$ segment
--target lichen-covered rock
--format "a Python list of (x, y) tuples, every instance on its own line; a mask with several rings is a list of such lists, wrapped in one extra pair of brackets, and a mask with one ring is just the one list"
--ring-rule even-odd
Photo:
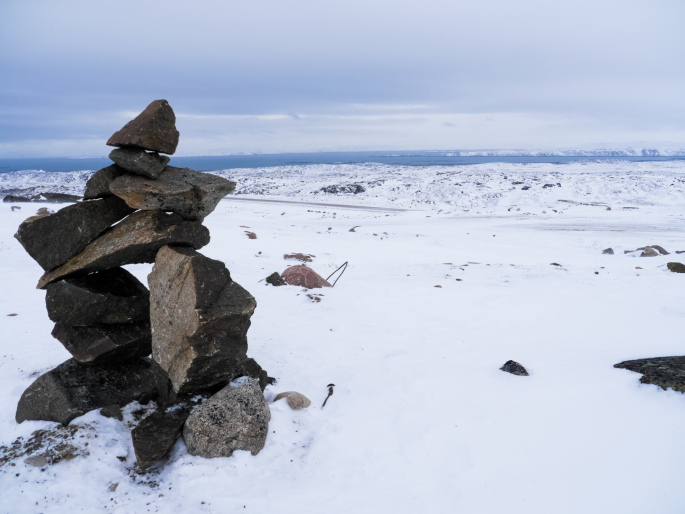
[(26, 420), (39, 420), (59, 422), (66, 425), (75, 418), (92, 410), (116, 404), (124, 406), (133, 401), (146, 403), (156, 396), (155, 384), (150, 369), (150, 362), (144, 359), (137, 358), (123, 362), (88, 365), (79, 363), (76, 359), (70, 359), (38, 378), (22, 395), (17, 408), (16, 420), (19, 424)]
[[(182, 394), (203, 391), (225, 384), (242, 373), (248, 360), (246, 334), (250, 324), (250, 318), (256, 307), (256, 301), (246, 290), (232, 280), (229, 272), (222, 262), (208, 258), (189, 248), (167, 246), (159, 250), (153, 269), (148, 278), (150, 290), (150, 313), (153, 332), (152, 347), (153, 358), (167, 374), (171, 381), (175, 393)], [(251, 376), (263, 372), (255, 363)]]
[(73, 326), (60, 323), (56, 324), (52, 332), (53, 337), (60, 341), (64, 346), (79, 362), (87, 364), (94, 363), (110, 362), (135, 357), (144, 357), (151, 354), (151, 337), (150, 324), (147, 320), (136, 323), (83, 326)]
[(500, 370), (516, 375), (523, 376), (527, 376), (529, 375), (526, 369), (522, 365), (515, 361), (509, 359), (500, 369)]
[(131, 148), (119, 148), (114, 150), (109, 154), (109, 158), (115, 162), (120, 167), (130, 172), (152, 179), (157, 178), (167, 165), (170, 160), (168, 156), (162, 156), (155, 152), (147, 152), (141, 149)]
[(132, 146), (148, 150), (169, 154), (173, 154), (176, 150), (179, 138), (179, 133), (176, 129), (175, 124), (176, 119), (173, 110), (166, 100), (155, 100), (147, 106), (145, 110), (135, 118), (129, 122), (120, 130), (111, 136), (106, 145), (119, 147), (124, 146)]
[(319, 275), (312, 269), (304, 265), (298, 265), (287, 268), (281, 275), (284, 280), (290, 285), (300, 286), (309, 289), (314, 288), (331, 287), (331, 284), (325, 279)]
[(112, 164), (94, 173), (86, 183), (86, 187), (84, 195), (84, 200), (89, 200), (108, 197), (112, 195), (109, 187), (112, 181), (119, 176), (127, 173), (126, 170), (114, 164)]
[(155, 181), (134, 175), (123, 175), (114, 180), (110, 186), (111, 192), (123, 199), (131, 208), (146, 210), (158, 210), (174, 212), (189, 220), (202, 220), (213, 211), (220, 200), (235, 189), (236, 183), (212, 174), (199, 172), (186, 168), (180, 168), (168, 166), (161, 173)]
[(98, 324), (112, 324), (131, 323), (149, 319), (149, 293), (146, 287), (130, 273), (122, 268), (114, 268), (84, 276), (57, 281), (47, 286), (46, 304), (49, 317), (53, 322), (76, 326), (84, 326)]
[(155, 211), (138, 211), (117, 225), (111, 228), (89, 244), (83, 251), (61, 266), (45, 273), (38, 283), (38, 288), (43, 289), (51, 283), (73, 275), (82, 275), (134, 263), (153, 263), (158, 250), (163, 246), (171, 244), (200, 248), (210, 242), (209, 230), (198, 222), (185, 221), (179, 215)]
[(681, 393), (685, 393), (685, 356), (650, 358), (625, 361), (614, 365), (615, 368), (621, 368), (643, 374), (639, 381), (644, 384), (652, 384), (657, 385), (664, 389), (670, 388)]
[(168, 408), (159, 409), (139, 423), (132, 431), (131, 435), (138, 466), (142, 469), (146, 469), (153, 465), (161, 459), (171, 450), (182, 431), (184, 424), (190, 413), (190, 405), (179, 404)]
[(265, 445), (271, 414), (267, 403), (257, 381), (253, 379), (248, 379), (238, 385), (230, 384), (221, 390), (193, 412), (186, 421), (183, 433), (186, 446), (190, 454), (210, 458), (231, 456), (235, 450), (249, 451), (254, 455), (258, 454)]
[(311, 405), (311, 401), (307, 397), (302, 394), (298, 392), (292, 391), (288, 391), (280, 393), (275, 397), (273, 401), (276, 402), (284, 398), (286, 399), (287, 403), (291, 409), (296, 410), (300, 410), (308, 407)]
[(33, 259), (45, 270), (50, 270), (63, 264), (81, 252), (89, 243), (115, 223), (134, 212), (123, 200), (113, 197), (87, 202), (83, 202), (68, 206), (54, 213), (30, 217), (23, 222), (14, 236), (21, 244)]

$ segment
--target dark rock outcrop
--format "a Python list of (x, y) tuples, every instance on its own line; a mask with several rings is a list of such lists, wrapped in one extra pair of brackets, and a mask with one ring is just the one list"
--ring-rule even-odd
[(84, 276), (58, 281), (47, 286), (46, 304), (49, 318), (54, 322), (76, 326), (84, 326), (98, 324), (116, 324), (137, 322), (149, 318), (149, 293), (146, 287), (124, 268), (114, 268)]
[[(148, 278), (150, 290), (153, 358), (169, 376), (175, 393), (184, 394), (206, 390), (228, 382), (240, 374), (247, 360), (247, 331), (250, 325), (250, 318), (256, 307), (256, 301), (246, 290), (232, 280), (229, 272), (222, 262), (208, 258), (189, 248), (167, 246), (159, 250), (153, 269)], [(261, 368), (257, 365), (252, 375)]]
[(113, 405), (126, 405), (134, 400), (145, 404), (156, 396), (155, 384), (150, 369), (150, 363), (144, 359), (137, 358), (124, 362), (89, 365), (81, 364), (75, 359), (70, 359), (37, 379), (22, 395), (17, 408), (16, 420), (19, 424), (26, 420), (36, 420), (55, 421), (66, 425), (75, 418), (92, 410)]
[(83, 251), (61, 266), (45, 273), (38, 283), (38, 288), (43, 289), (51, 283), (76, 274), (82, 275), (134, 263), (153, 263), (158, 250), (163, 246), (171, 244), (200, 248), (210, 242), (209, 230), (198, 222), (185, 221), (178, 215), (155, 211), (140, 211), (131, 215), (125, 220), (111, 228), (89, 244)]
[(314, 288), (331, 287), (331, 284), (313, 270), (305, 265), (297, 265), (288, 268), (281, 274), (282, 278), (290, 285), (300, 286), (309, 289)]
[(274, 286), (282, 286), (287, 284), (285, 281), (278, 272), (274, 272), (266, 278), (266, 282)]
[(184, 439), (189, 453), (207, 458), (231, 456), (235, 450), (249, 451), (254, 455), (258, 454), (264, 446), (268, 431), (268, 424), (271, 418), (269, 407), (256, 380), (248, 379), (238, 386), (229, 385), (225, 387), (196, 409), (187, 419), (183, 432)]
[(26, 197), (19, 196), (8, 194), (3, 198), (3, 202), (6, 203), (14, 203), (31, 202), (31, 199)]
[(672, 272), (679, 273), (685, 273), (685, 264), (684, 264), (677, 262), (671, 262), (667, 264), (667, 268)]
[(135, 323), (83, 326), (73, 326), (60, 323), (56, 324), (52, 332), (53, 337), (60, 341), (69, 352), (80, 362), (86, 364), (107, 362), (126, 359), (133, 357), (144, 357), (151, 354), (151, 337), (150, 324), (148, 320)]
[(21, 224), (15, 236), (29, 254), (45, 270), (50, 270), (65, 263), (70, 259), (79, 254), (89, 243), (106, 230), (113, 224), (134, 212), (125, 202), (117, 197), (111, 197), (90, 202), (82, 202), (64, 208), (54, 213), (30, 217)]
[(162, 156), (155, 152), (149, 153), (141, 149), (131, 148), (119, 148), (114, 150), (109, 154), (109, 158), (115, 162), (120, 167), (132, 173), (152, 179), (156, 179), (165, 168), (170, 160), (168, 156)]
[(84, 200), (89, 200), (108, 197), (112, 195), (109, 187), (112, 181), (119, 176), (127, 173), (126, 170), (114, 164), (113, 164), (94, 173), (86, 183), (86, 189), (84, 195)]
[(652, 384), (657, 385), (664, 389), (670, 388), (681, 393), (685, 393), (685, 356), (675, 356), (671, 357), (666, 357), (650, 358), (625, 361), (614, 365), (615, 368), (620, 368), (643, 374), (639, 382), (645, 384)]
[(138, 466), (143, 470), (148, 468), (160, 460), (171, 450), (182, 431), (184, 423), (190, 414), (190, 406), (181, 404), (167, 409), (159, 409), (139, 423), (137, 427), (133, 429), (131, 435)]
[(614, 255), (614, 252), (612, 248), (608, 248), (604, 250), (603, 250), (602, 254)]
[(156, 100), (149, 104), (143, 112), (134, 119), (126, 124), (123, 128), (111, 136), (107, 142), (107, 146), (132, 146), (148, 150), (169, 154), (173, 154), (176, 150), (179, 138), (179, 133), (176, 129), (175, 124), (176, 119), (173, 110), (166, 100)]
[(528, 372), (522, 365), (515, 361), (509, 360), (499, 369), (501, 370), (515, 375), (524, 376), (529, 376)]
[(187, 220), (202, 220), (215, 209), (220, 200), (235, 189), (236, 183), (215, 175), (195, 171), (188, 168), (180, 168), (168, 166), (155, 181), (132, 175), (124, 175), (114, 180), (110, 186), (111, 192), (123, 199), (131, 208), (146, 210), (158, 210), (174, 212), (180, 215)]

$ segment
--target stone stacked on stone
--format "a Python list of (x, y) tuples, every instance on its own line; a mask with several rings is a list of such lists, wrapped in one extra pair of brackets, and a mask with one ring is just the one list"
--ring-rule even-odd
[[(133, 401), (156, 400), (159, 408), (133, 431), (133, 443), (141, 469), (151, 467), (171, 449), (198, 398), (210, 399), (209, 411), (235, 412), (240, 416), (230, 424), (238, 439), (220, 442), (227, 448), (212, 450), (205, 420), (195, 426), (193, 447), (204, 447), (196, 453), (207, 456), (227, 455), (238, 447), (259, 452), (268, 433), (268, 408), (262, 392), (267, 383), (267, 374), (247, 353), (247, 333), (257, 301), (233, 279), (225, 265), (196, 251), (210, 242), (209, 232), (201, 222), (234, 187), (235, 183), (210, 174), (168, 166), (170, 158), (159, 153), (174, 154), (179, 138), (173, 111), (166, 100), (156, 100), (106, 142), (116, 148), (109, 156), (115, 163), (96, 172), (87, 183), (83, 201), (49, 214), (31, 217), (21, 224), (15, 237), (44, 270), (37, 287), (45, 290), (48, 315), (55, 324), (52, 334), (74, 357), (38, 378), (21, 396), (15, 420), (46, 420), (67, 423), (93, 409), (121, 413), (121, 407)], [(155, 263), (148, 279), (150, 290), (122, 266), (137, 263)], [(227, 384), (247, 375), (250, 385), (236, 389)], [(238, 400), (240, 409), (225, 404)]]

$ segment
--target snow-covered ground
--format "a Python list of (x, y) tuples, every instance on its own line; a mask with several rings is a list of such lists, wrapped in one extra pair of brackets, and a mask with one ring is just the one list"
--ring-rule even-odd
[[(129, 424), (139, 406), (128, 406), (124, 423), (92, 412), (71, 422), (81, 428), (69, 439), (79, 456), (43, 468), (26, 465), (23, 456), (0, 467), (0, 512), (99, 512), (418, 513), (682, 513), (685, 497), (679, 474), (684, 457), (685, 395), (638, 383), (640, 375), (611, 366), (627, 359), (685, 354), (685, 276), (667, 271), (666, 262), (685, 262), (685, 228), (685, 162), (629, 163), (618, 161), (609, 164), (533, 165), (495, 164), (449, 168), (403, 168), (375, 165), (298, 167), (224, 172), (238, 181), (238, 197), (402, 208), (402, 212), (226, 200), (205, 220), (213, 239), (201, 252), (226, 262), (233, 278), (255, 295), (258, 305), (249, 334), (250, 354), (279, 382), (265, 391), (268, 401), (281, 391), (296, 390), (312, 399), (312, 408), (292, 412), (283, 401), (271, 405), (272, 419), (265, 448), (256, 457), (242, 451), (229, 458), (208, 460), (188, 455), (180, 439), (166, 464), (148, 475), (135, 475)], [(0, 209), (0, 334), (0, 447), (56, 423), (13, 421), (20, 393), (38, 376), (70, 357), (51, 335), (42, 292), (34, 288), (42, 271), (12, 237), (19, 223), (40, 206), (31, 203), (14, 212), (4, 203)], [(315, 303), (301, 288), (265, 286), (264, 277), (297, 262), (282, 259), (291, 251), (316, 255), (311, 266), (325, 277), (347, 260), (351, 264), (334, 289), (309, 291), (324, 295)], [(623, 252), (653, 243), (665, 247), (672, 255), (644, 259)], [(25, 174), (0, 181), (3, 190), (39, 186), (40, 179)], [(513, 376), (497, 369), (510, 358), (527, 367), (530, 377)], [(363, 193), (312, 193), (330, 185), (364, 185)], [(86, 178), (60, 174), (64, 189), (76, 193)], [(151, 265), (128, 266), (144, 283)], [(329, 382), (336, 384), (334, 394), (321, 410)], [(245, 229), (257, 233), (257, 240), (247, 239)], [(601, 255), (610, 246), (616, 255)]]

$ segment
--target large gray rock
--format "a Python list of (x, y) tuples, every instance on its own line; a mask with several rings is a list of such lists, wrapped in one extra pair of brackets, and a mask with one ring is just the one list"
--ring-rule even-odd
[(187, 220), (202, 220), (213, 211), (220, 200), (235, 189), (236, 183), (215, 175), (195, 171), (188, 168), (180, 168), (168, 166), (155, 181), (133, 175), (123, 175), (113, 181), (110, 186), (111, 192), (120, 197), (131, 207), (136, 209), (169, 211), (177, 213)]
[(114, 161), (119, 166), (127, 171), (153, 179), (157, 178), (168, 163), (170, 159), (166, 156), (162, 156), (155, 152), (149, 153), (141, 149), (131, 148), (118, 148), (109, 154), (110, 159)]
[(685, 356), (667, 357), (649, 358), (626, 361), (614, 365), (615, 368), (621, 368), (642, 374), (640, 382), (644, 384), (652, 384), (657, 385), (664, 390), (670, 388), (678, 392), (685, 393)]
[(190, 413), (190, 405), (181, 404), (165, 409), (159, 409), (139, 423), (132, 431), (131, 435), (138, 466), (143, 470), (148, 468), (160, 460), (171, 450), (182, 431), (184, 424)]
[(268, 432), (268, 426), (271, 416), (269, 408), (257, 381), (253, 379), (248, 379), (238, 386), (228, 385), (195, 410), (186, 421), (183, 434), (187, 449), (190, 454), (210, 458), (231, 456), (235, 450), (249, 451), (254, 455), (258, 454), (264, 446)]
[(94, 173), (86, 183), (86, 189), (84, 195), (84, 200), (89, 200), (108, 197), (112, 195), (109, 189), (109, 187), (112, 181), (119, 176), (127, 173), (126, 170), (114, 164), (113, 164)]
[(132, 146), (152, 151), (170, 154), (175, 152), (179, 138), (179, 133), (176, 129), (175, 124), (176, 119), (173, 110), (166, 100), (155, 100), (147, 106), (143, 112), (134, 119), (126, 124), (123, 128), (111, 136), (106, 145), (119, 147), (124, 146)]
[(288, 405), (291, 409), (296, 410), (300, 410), (309, 407), (312, 401), (302, 394), (298, 392), (293, 391), (289, 391), (280, 393), (275, 397), (273, 401), (274, 403), (284, 398), (285, 398)]
[(198, 222), (185, 221), (178, 215), (155, 211), (138, 211), (117, 225), (111, 228), (89, 244), (83, 251), (61, 266), (44, 274), (39, 281), (38, 288), (43, 289), (51, 283), (75, 275), (83, 275), (134, 263), (153, 263), (158, 250), (163, 246), (171, 244), (200, 248), (208, 243), (210, 238), (208, 229)]
[(74, 359), (70, 359), (37, 379), (22, 395), (17, 408), (16, 419), (18, 423), (28, 420), (56, 421), (66, 425), (75, 418), (92, 410), (113, 405), (126, 405), (134, 400), (145, 404), (156, 396), (155, 384), (150, 369), (150, 363), (144, 359), (137, 358), (122, 362), (91, 365), (82, 364)]
[(149, 293), (146, 287), (124, 268), (113, 268), (88, 275), (55, 282), (47, 286), (46, 304), (49, 318), (54, 322), (76, 326), (84, 326), (98, 324), (112, 324), (131, 323), (149, 319)]
[(78, 203), (64, 208), (54, 213), (30, 217), (22, 223), (14, 237), (19, 241), (31, 257), (35, 259), (44, 270), (50, 270), (63, 264), (81, 252), (89, 243), (115, 223), (134, 212), (125, 202), (117, 197), (113, 196), (105, 199)]
[(85, 364), (109, 362), (135, 357), (144, 357), (151, 354), (151, 333), (149, 320), (136, 323), (84, 326), (78, 327), (60, 323), (56, 324), (52, 332), (53, 337), (60, 341), (69, 352), (80, 362)]
[[(204, 391), (226, 383), (241, 374), (247, 360), (247, 331), (250, 325), (250, 318), (256, 307), (256, 301), (246, 290), (232, 280), (229, 272), (222, 262), (208, 258), (189, 248), (167, 246), (160, 250), (148, 279), (150, 290), (150, 313), (153, 333), (152, 350), (153, 358), (167, 374), (171, 381), (175, 393), (182, 394)], [(252, 375), (261, 373), (261, 368), (256, 366)]]

